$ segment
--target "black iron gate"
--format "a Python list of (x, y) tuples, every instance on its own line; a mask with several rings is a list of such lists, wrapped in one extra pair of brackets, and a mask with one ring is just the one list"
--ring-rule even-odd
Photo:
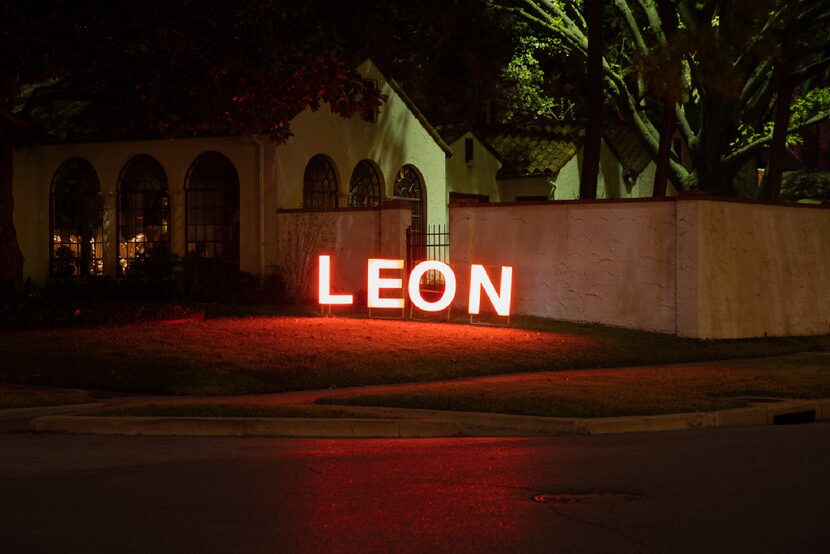
[[(426, 226), (422, 229), (409, 227), (406, 231), (406, 274), (408, 275), (417, 264), (423, 261), (437, 261), (449, 263), (449, 255), (450, 239), (447, 225), (434, 225)], [(436, 270), (429, 270), (421, 277), (420, 288), (422, 295), (425, 299), (437, 298), (443, 295), (445, 284), (443, 274)]]

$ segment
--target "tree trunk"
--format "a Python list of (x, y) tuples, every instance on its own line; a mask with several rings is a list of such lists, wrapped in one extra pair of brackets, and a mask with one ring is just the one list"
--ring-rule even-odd
[(777, 95), (774, 122), (774, 128), (769, 157), (768, 165), (764, 174), (764, 180), (763, 199), (775, 201), (779, 199), (783, 173), (783, 167), (787, 151), (786, 142), (791, 113), (790, 105), (794, 89), (791, 80), (785, 78), (778, 88)]
[(656, 198), (666, 196), (669, 172), (669, 163), (671, 154), (672, 140), (676, 125), (673, 99), (667, 99), (664, 104), (660, 134), (660, 139), (658, 152), (656, 162), (656, 166), (652, 196)]
[[(656, 198), (666, 196), (670, 165), (672, 141), (676, 127), (675, 104), (678, 95), (676, 91), (680, 86), (680, 66), (672, 59), (667, 60), (666, 71), (671, 72), (667, 79), (668, 84), (665, 93), (658, 151), (656, 161), (656, 166), (652, 196)], [(667, 54), (670, 59), (672, 55), (668, 52), (668, 45), (675, 34), (677, 26), (676, 12), (670, 0), (660, 0), (658, 7), (667, 42)]]
[(726, 136), (727, 121), (732, 117), (733, 106), (715, 95), (701, 97), (700, 129), (698, 133), (697, 155), (695, 171), (697, 175), (699, 189), (708, 192), (714, 196), (732, 196), (732, 184), (730, 174), (735, 173), (729, 168), (725, 167), (722, 161), (723, 153), (727, 151), (728, 143)]
[(13, 125), (0, 119), (0, 301), (10, 300), (20, 296), (23, 291), (23, 256), (19, 246), (13, 219), (13, 162), (16, 131)]
[(782, 45), (782, 58), (776, 68), (777, 84), (773, 134), (770, 147), (768, 164), (764, 176), (764, 182), (762, 197), (767, 200), (775, 201), (779, 199), (783, 173), (783, 167), (786, 154), (786, 142), (791, 114), (791, 102), (795, 86), (790, 74), (791, 59), (794, 42), (792, 23), (796, 17), (790, 9), (788, 22), (784, 30)]
[(586, 19), (588, 30), (587, 74), (587, 120), (580, 185), (580, 199), (595, 199), (597, 195), (597, 183), (599, 171), (602, 125), (603, 101), (603, 92), (602, 55), (603, 51), (602, 36), (602, 23), (603, 7), (602, 0), (586, 0)]

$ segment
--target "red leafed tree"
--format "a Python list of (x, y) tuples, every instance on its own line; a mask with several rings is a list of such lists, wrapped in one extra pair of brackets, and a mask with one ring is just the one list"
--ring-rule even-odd
[(266, 134), (279, 141), (291, 134), (287, 123), (306, 107), (318, 108), (325, 101), (334, 111), (346, 117), (376, 107), (381, 98), (356, 73), (353, 61), (340, 57), (316, 18), (315, 2), (295, 2), (288, 0), (180, 0), (149, 0), (113, 2), (103, 0), (57, 1), (49, 5), (13, 0), (0, 4), (0, 49), (4, 54), (0, 72), (0, 297), (21, 293), (23, 282), (23, 260), (13, 223), (14, 148), (31, 137), (44, 134), (66, 138), (93, 138)]

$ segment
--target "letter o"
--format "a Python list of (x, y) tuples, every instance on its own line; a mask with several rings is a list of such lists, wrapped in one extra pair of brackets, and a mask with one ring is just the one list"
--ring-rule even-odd
[[(455, 296), (457, 285), (455, 275), (452, 269), (445, 263), (438, 261), (431, 260), (421, 262), (414, 267), (409, 277), (408, 288), (409, 296), (412, 303), (421, 310), (431, 312), (435, 312), (440, 311), (450, 306)], [(423, 299), (420, 292), (420, 280), (424, 273), (433, 270), (442, 273), (445, 281), (445, 289), (441, 298), (434, 302), (429, 302)]]

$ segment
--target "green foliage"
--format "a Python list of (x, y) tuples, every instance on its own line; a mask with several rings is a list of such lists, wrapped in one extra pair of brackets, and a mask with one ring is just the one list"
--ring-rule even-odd
[(821, 113), (830, 113), (830, 86), (824, 86), (811, 89), (805, 94), (794, 101), (791, 106), (791, 123), (794, 125), (799, 125)]
[[(795, 82), (797, 99), (793, 102), (788, 145), (800, 143), (799, 128), (830, 117), (826, 89), (830, 59), (830, 3), (826, 0), (737, 0), (727, 3), (710, 0), (691, 2), (617, 0), (605, 3), (605, 89), (619, 121), (632, 127), (656, 159), (663, 101), (667, 98), (680, 99), (675, 121), (692, 166), (691, 170), (675, 156), (670, 161), (671, 178), (677, 186), (687, 182), (718, 195), (738, 195), (743, 189), (733, 182), (741, 168), (771, 144), (776, 95), (780, 89), (782, 71)], [(581, 64), (586, 60), (587, 34), (581, 7), (565, 2), (538, 2), (534, 0), (505, 1), (530, 27), (529, 37), (542, 33)], [(537, 102), (548, 90), (533, 90), (546, 80), (538, 68), (526, 62), (518, 73), (530, 91), (529, 97)]]
[(525, 117), (534, 117), (561, 120), (575, 118), (575, 103), (568, 97), (555, 97), (547, 93), (549, 88), (546, 84), (546, 73), (539, 58), (562, 53), (562, 44), (558, 38), (540, 38), (533, 36), (520, 37), (520, 43), (502, 74), (503, 84), (500, 90), (501, 95), (500, 99), (504, 112), (503, 117), (508, 120)]

